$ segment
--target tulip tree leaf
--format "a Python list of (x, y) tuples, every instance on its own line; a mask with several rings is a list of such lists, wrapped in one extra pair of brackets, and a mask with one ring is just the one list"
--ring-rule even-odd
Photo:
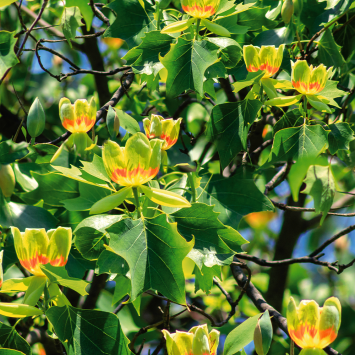
[(73, 180), (63, 176), (56, 173), (52, 173), (40, 174), (32, 171), (32, 175), (36, 180), (38, 184), (38, 188), (32, 191), (25, 193), (19, 195), (21, 199), (25, 202), (29, 204), (34, 204), (43, 199), (45, 208), (62, 207), (63, 205), (61, 201), (78, 197), (78, 186), (77, 182)]
[(94, 15), (92, 10), (89, 4), (86, 0), (66, 0), (66, 7), (70, 7), (75, 6), (79, 7), (81, 13), (86, 23), (87, 30), (89, 31), (91, 27), (91, 25), (93, 18)]
[(259, 318), (262, 314), (258, 314), (254, 316), (249, 318), (242, 323), (229, 333), (225, 341), (225, 343), (223, 355), (233, 355), (240, 351), (253, 340), (255, 327), (256, 327)]
[(218, 175), (211, 178), (207, 175), (202, 178), (200, 187), (197, 190), (197, 195), (201, 195), (197, 202), (205, 203), (214, 207), (214, 212), (220, 212), (218, 219), (224, 224), (237, 229), (240, 221), (242, 217), (252, 212), (267, 211), (274, 211), (274, 206), (268, 198), (262, 194), (255, 184), (253, 177), (250, 171), (238, 171), (235, 175), (229, 178), (225, 178)]
[(182, 267), (182, 261), (190, 251), (195, 241), (187, 242), (184, 238), (180, 236), (177, 230), (176, 224), (168, 223), (166, 215), (160, 215), (152, 219), (147, 218), (135, 220), (129, 219), (125, 219), (115, 224), (107, 229), (110, 237), (110, 244), (108, 249), (118, 254), (126, 260), (130, 268), (132, 287), (132, 300), (134, 300), (141, 294), (149, 289), (153, 289), (158, 291), (173, 301), (183, 304), (185, 304), (185, 280)]
[(215, 45), (207, 41), (188, 41), (180, 37), (179, 36), (177, 43), (171, 45), (171, 50), (162, 58), (160, 58), (161, 62), (168, 71), (168, 75), (166, 84), (168, 97), (175, 97), (184, 91), (190, 89), (194, 90), (202, 96), (203, 96), (203, 80), (206, 69), (218, 61), (217, 55), (218, 47)]
[(12, 142), (13, 141), (3, 141), (5, 142), (0, 142), (0, 164), (3, 165), (9, 164), (21, 159), (29, 153), (29, 151), (27, 148), (28, 144), (26, 142), (22, 142), (17, 144)]
[(74, 39), (76, 35), (77, 28), (81, 26), (82, 26), (81, 18), (82, 18), (79, 8), (80, 7), (74, 6), (71, 7), (65, 7), (62, 16), (61, 21), (61, 25), (63, 33), (69, 44), (71, 48), (72, 46), (71, 39)]
[(234, 254), (242, 252), (241, 245), (248, 243), (237, 231), (232, 228), (224, 226), (218, 219), (219, 213), (213, 211), (213, 207), (203, 203), (193, 203), (191, 207), (181, 209), (171, 215), (177, 223), (177, 227), (180, 234), (188, 240), (195, 238), (195, 244), (188, 257), (192, 259), (201, 270), (203, 266), (211, 267), (215, 265), (228, 265), (232, 262), (232, 258)]
[(216, 24), (220, 25), (227, 29), (231, 34), (244, 34), (248, 32), (249, 27), (245, 26), (238, 25), (237, 22), (238, 18), (238, 14), (234, 15), (221, 18), (216, 20)]
[(144, 36), (144, 34), (156, 29), (153, 17), (153, 10), (151, 5), (147, 1), (141, 0), (144, 5), (145, 9), (141, 6), (140, 1), (136, 0), (116, 0), (106, 5), (116, 13), (116, 19), (106, 31), (105, 33), (105, 37), (119, 38), (125, 40), (129, 48), (133, 48), (141, 43)]
[(354, 131), (351, 129), (349, 124), (345, 122), (341, 122), (328, 125), (330, 132), (328, 137), (329, 143), (329, 150), (332, 155), (336, 153), (339, 150), (349, 150), (349, 143), (355, 139), (354, 135)]
[(77, 292), (81, 295), (84, 296), (88, 294), (86, 288), (89, 283), (83, 280), (75, 278), (69, 276), (65, 268), (66, 267), (55, 267), (49, 264), (44, 265), (40, 265), (41, 269), (51, 282), (53, 282), (69, 288)]
[(304, 181), (306, 184), (306, 188), (301, 192), (313, 196), (314, 202), (315, 212), (323, 214), (321, 221), (321, 225), (322, 224), (333, 203), (334, 198), (335, 194), (335, 184), (333, 175), (331, 171), (330, 166), (311, 166), (308, 171), (306, 179)]
[[(31, 355), (32, 353), (30, 345), (28, 344), (26, 340), (21, 337), (16, 330), (15, 327), (11, 327), (7, 325), (0, 322), (0, 340), (1, 348), (6, 348), (15, 349), (27, 355)], [(1, 353), (3, 352), (1, 349)]]
[(86, 184), (79, 183), (79, 189), (80, 197), (75, 198), (73, 199), (69, 199), (61, 201), (66, 209), (69, 211), (82, 211), (89, 210), (96, 202), (109, 195), (110, 195), (110, 191), (106, 189), (101, 188), (97, 186), (90, 186)]
[(3, 76), (8, 69), (16, 65), (19, 61), (14, 51), (14, 47), (17, 41), (17, 38), (14, 38), (15, 32), (1, 31), (0, 32), (0, 78), (3, 77)]
[(121, 257), (115, 253), (112, 252), (108, 250), (104, 250), (100, 255), (97, 261), (98, 273), (99, 274), (106, 273), (110, 274), (113, 273), (122, 275), (126, 275), (129, 270), (129, 267), (126, 261)]
[(265, 167), (279, 161), (297, 160), (303, 158), (309, 158), (316, 157), (328, 147), (328, 136), (329, 132), (319, 125), (315, 125), (309, 126), (304, 124), (298, 127), (282, 129), (276, 133), (268, 162), (262, 167)]
[(152, 31), (145, 34), (145, 37), (142, 38), (142, 42), (136, 47), (132, 49), (125, 55), (123, 59), (127, 60), (127, 65), (133, 65), (134, 71), (139, 74), (143, 74), (152, 75), (156, 76), (163, 67), (159, 60), (159, 55), (162, 56), (169, 52), (173, 37), (166, 34), (163, 34), (159, 31)]
[(201, 290), (207, 294), (209, 294), (213, 285), (213, 279), (215, 276), (219, 278), (221, 278), (221, 266), (217, 265), (211, 266), (213, 267), (208, 267), (205, 265), (203, 265), (201, 271), (197, 265), (196, 265), (194, 269), (193, 273), (195, 276), (195, 293), (199, 290)]
[(75, 308), (71, 306), (63, 307), (52, 307), (47, 310), (46, 315), (53, 326), (54, 330), (61, 342), (67, 342), (69, 350), (67, 355), (80, 355), (91, 354), (104, 355), (109, 354), (132, 355), (131, 351), (128, 348), (129, 341), (125, 336), (121, 328), (120, 322), (117, 316), (112, 313), (94, 310), (86, 310)]
[(304, 122), (304, 117), (303, 117), (298, 109), (293, 109), (295, 110), (290, 110), (285, 113), (281, 118), (281, 119), (277, 121), (273, 128), (274, 134), (282, 129), (288, 128), (291, 127), (296, 127), (302, 125)]
[(99, 179), (104, 181), (109, 182), (111, 181), (107, 174), (107, 173), (104, 166), (103, 159), (95, 154), (92, 162), (82, 161), (80, 162), (84, 165), (83, 166), (82, 170), (90, 175), (91, 175)]
[(247, 138), (249, 129), (262, 105), (261, 101), (257, 100), (247, 100), (247, 99), (240, 102), (232, 103), (227, 103), (215, 106), (212, 111), (211, 118), (208, 125), (208, 136), (216, 142), (218, 152), (220, 157), (221, 167), (223, 170), (229, 164), (242, 149), (246, 149)]
[(11, 202), (7, 203), (4, 201), (2, 201), (2, 195), (0, 190), (0, 223), (3, 227), (7, 227), (14, 226), (18, 228), (23, 231), (27, 228), (45, 228), (46, 230), (51, 229), (56, 227), (58, 220), (48, 211), (42, 208), (35, 206), (28, 205)]
[(317, 94), (317, 95), (325, 97), (328, 99), (338, 98), (348, 94), (346, 92), (337, 88), (338, 82), (339, 81), (328, 80), (323, 90)]
[(320, 63), (322, 63), (326, 66), (329, 67), (333, 66), (337, 67), (341, 67), (345, 62), (343, 57), (341, 53), (341, 47), (337, 45), (334, 39), (332, 32), (327, 28), (318, 45), (319, 49), (319, 53), (318, 55)]
[(92, 260), (98, 259), (100, 255), (105, 249), (104, 245), (108, 243), (108, 237), (107, 233), (105, 229), (116, 223), (121, 220), (122, 216), (120, 215), (99, 215), (93, 216), (87, 218), (78, 225), (74, 231), (75, 237), (75, 244), (79, 251), (85, 259)]
[(270, 7), (263, 7), (265, 8), (258, 7), (254, 7), (248, 10), (238, 14), (238, 25), (245, 26), (249, 27), (249, 31), (257, 31), (261, 30), (263, 26), (269, 29), (273, 28), (278, 22), (271, 21), (264, 15), (269, 11)]
[(254, 338), (254, 344), (256, 349), (258, 353), (267, 354), (269, 351), (271, 344), (273, 335), (273, 331), (272, 324), (270, 318), (269, 312), (267, 309), (259, 320), (257, 325), (255, 329)]

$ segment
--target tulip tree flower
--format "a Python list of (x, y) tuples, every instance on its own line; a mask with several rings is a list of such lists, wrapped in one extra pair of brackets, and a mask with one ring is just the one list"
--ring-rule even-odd
[(323, 307), (321, 307), (313, 300), (302, 300), (297, 308), (294, 298), (291, 297), (287, 310), (287, 320), (289, 333), (291, 338), (299, 347), (304, 348), (299, 355), (324, 355), (326, 354), (322, 349), (329, 345), (336, 339), (340, 325), (341, 319), (341, 305), (337, 297), (328, 298), (325, 302)]
[(322, 112), (332, 113), (332, 111), (328, 105), (332, 105), (338, 107), (338, 105), (333, 99), (340, 96), (339, 94), (344, 94), (341, 90), (336, 89), (336, 92), (331, 92), (328, 98), (329, 93), (321, 94), (333, 72), (332, 67), (327, 69), (322, 63), (317, 67), (313, 67), (313, 65), (308, 65), (307, 61), (303, 60), (299, 60), (296, 62), (291, 62), (292, 69), (291, 78), (291, 84), (280, 88), (297, 90), (299, 94), (294, 96), (276, 97), (264, 103), (267, 105), (280, 107), (289, 106), (298, 103), (303, 98), (305, 114), (307, 111), (307, 102), (316, 109)]
[(180, 355), (184, 354), (189, 355), (216, 355), (219, 342), (219, 338), (220, 332), (216, 330), (212, 330), (209, 334), (207, 324), (191, 328), (189, 332), (182, 332), (178, 331), (175, 333), (170, 333), (166, 330), (163, 330), (164, 338), (165, 336), (168, 355)]
[(23, 304), (0, 303), (0, 314), (10, 317), (22, 318), (22, 317), (42, 315), (42, 311), (35, 307), (43, 292), (46, 286), (52, 301), (59, 306), (70, 305), (70, 303), (60, 290), (57, 284), (50, 282), (45, 273), (41, 270), (41, 265), (45, 265), (49, 264), (55, 267), (60, 267), (66, 265), (71, 247), (72, 239), (72, 232), (71, 228), (59, 227), (46, 232), (45, 229), (26, 228), (25, 232), (21, 232), (17, 227), (10, 227), (14, 238), (14, 244), (16, 253), (21, 265), (34, 276), (23, 279), (10, 279), (5, 281), (2, 285), (1, 292), (8, 293), (26, 291)]
[(239, 88), (234, 91), (239, 91), (240, 89), (249, 85), (252, 80), (254, 84), (253, 88), (249, 94), (248, 98), (254, 99), (256, 95), (263, 96), (263, 92), (264, 90), (270, 99), (274, 98), (278, 96), (275, 86), (278, 84), (278, 80), (272, 79), (270, 78), (279, 71), (283, 59), (284, 43), (277, 48), (274, 46), (263, 46), (259, 47), (251, 45), (247, 45), (243, 47), (243, 56), (246, 66), (247, 71), (250, 73), (255, 73), (260, 72), (260, 74), (249, 74), (245, 81), (244, 85), (236, 84)]
[(208, 18), (215, 14), (218, 9), (220, 4), (220, 0), (182, 0), (182, 9), (193, 18), (186, 20), (177, 21), (165, 27), (161, 32), (164, 33), (175, 33), (180, 32), (185, 30), (196, 22), (195, 39), (198, 39), (198, 35), (200, 27), (200, 23), (210, 31), (218, 35), (228, 37), (230, 36), (230, 32), (226, 28), (211, 21), (206, 18)]
[(189, 207), (190, 203), (184, 198), (172, 192), (149, 187), (144, 185), (151, 180), (158, 174), (161, 161), (161, 147), (164, 141), (157, 139), (150, 140), (141, 132), (135, 134), (127, 140), (125, 147), (120, 147), (116, 142), (108, 141), (104, 144), (102, 154), (104, 165), (107, 173), (111, 180), (124, 187), (124, 188), (115, 193), (100, 200), (93, 205), (90, 211), (91, 214), (105, 212), (114, 208), (124, 202), (124, 200), (134, 194), (138, 214), (140, 217), (139, 196), (139, 192), (143, 192), (149, 199), (161, 205), (175, 207)]
[(78, 153), (81, 155), (85, 153), (89, 148), (93, 146), (93, 142), (87, 134), (88, 131), (92, 129), (96, 121), (96, 116), (97, 110), (95, 101), (93, 97), (89, 102), (86, 100), (76, 100), (73, 105), (68, 98), (62, 98), (59, 103), (59, 114), (63, 127), (73, 134), (69, 138), (61, 146), (53, 157), (51, 162), (58, 158), (65, 144), (70, 149), (75, 145)]
[(177, 142), (180, 130), (180, 125), (182, 118), (175, 120), (171, 119), (165, 119), (161, 116), (157, 115), (152, 115), (150, 119), (146, 118), (143, 120), (143, 124), (144, 128), (146, 134), (149, 139), (158, 138), (164, 141), (164, 142), (161, 148), (162, 150), (162, 166), (165, 167), (167, 166), (168, 162), (166, 150), (170, 148)]

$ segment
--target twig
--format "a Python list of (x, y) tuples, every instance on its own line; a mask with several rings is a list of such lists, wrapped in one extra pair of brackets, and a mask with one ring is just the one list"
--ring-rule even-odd
[(344, 229), (329, 239), (325, 242), (323, 244), (310, 254), (309, 253), (309, 257), (313, 257), (321, 252), (328, 246), (334, 242), (341, 237), (349, 233), (354, 230), (355, 230), (355, 225), (352, 225)]
[(123, 299), (122, 301), (116, 308), (113, 312), (115, 314), (119, 313), (124, 307), (126, 305), (125, 301), (126, 302), (129, 300), (130, 296), (128, 295), (126, 295)]
[(264, 196), (265, 195), (266, 195), (276, 187), (287, 178), (289, 172), (293, 163), (292, 160), (291, 162), (287, 162), (279, 171), (265, 186)]

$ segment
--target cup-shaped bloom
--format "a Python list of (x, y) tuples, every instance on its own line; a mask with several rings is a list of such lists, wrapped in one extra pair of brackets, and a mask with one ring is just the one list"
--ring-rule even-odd
[(164, 141), (161, 149), (166, 150), (173, 146), (177, 142), (179, 134), (180, 129), (180, 125), (182, 118), (175, 120), (171, 119), (165, 119), (161, 116), (157, 115), (152, 115), (150, 119), (146, 118), (143, 120), (143, 124), (146, 135), (150, 139), (154, 138), (158, 138)]
[(96, 108), (96, 104), (94, 98), (91, 99), (89, 103), (87, 100), (76, 100), (73, 105), (68, 98), (62, 98), (59, 103), (59, 112), (60, 118), (62, 122), (63, 127), (72, 133), (87, 132), (95, 125), (97, 109)]
[(216, 354), (219, 341), (220, 332), (216, 330), (212, 330), (209, 334), (208, 329), (206, 324), (191, 328), (189, 332), (182, 332), (178, 331), (175, 333), (170, 333), (166, 330), (163, 330), (164, 338), (165, 336), (168, 355), (214, 355)]
[(45, 229), (38, 229), (26, 228), (25, 232), (21, 232), (17, 227), (11, 227), (11, 230), (14, 237), (14, 243), (16, 252), (21, 265), (31, 273), (37, 276), (45, 276), (40, 267), (40, 265), (50, 264), (57, 267), (66, 265), (72, 242), (72, 232), (71, 228), (59, 227), (46, 232)]
[(112, 141), (107, 141), (104, 145), (102, 155), (105, 168), (110, 178), (119, 185), (126, 186), (138, 186), (146, 183), (154, 178), (158, 173), (161, 161), (161, 149), (162, 141), (158, 139), (149, 140), (144, 134), (139, 132), (135, 134), (127, 140), (125, 147), (121, 147), (116, 143)]
[(295, 63), (291, 62), (292, 67), (292, 71), (291, 78), (292, 84), (295, 89), (302, 94), (307, 95), (314, 95), (318, 93), (323, 90), (325, 86), (332, 68), (326, 69), (326, 67), (322, 64), (317, 67), (309, 66), (306, 60), (299, 60)]
[(259, 70), (265, 71), (264, 78), (268, 78), (275, 74), (279, 69), (281, 65), (283, 57), (284, 43), (278, 47), (280, 48), (275, 48), (275, 46), (264, 46), (258, 47), (251, 45), (247, 45), (243, 47), (243, 55), (246, 66), (248, 72), (256, 72)]
[[(321, 307), (313, 300), (302, 300), (297, 308), (297, 306), (292, 296), (288, 304), (287, 317), (288, 328), (290, 336), (295, 343), (302, 348), (307, 349), (323, 349), (334, 341), (337, 336), (341, 320), (341, 305), (338, 299), (335, 297), (328, 298), (325, 302), (323, 307)], [(302, 353), (302, 354), (306, 354), (306, 350)]]
[(182, 0), (182, 9), (189, 15), (195, 18), (207, 18), (215, 14), (220, 4), (220, 0)]

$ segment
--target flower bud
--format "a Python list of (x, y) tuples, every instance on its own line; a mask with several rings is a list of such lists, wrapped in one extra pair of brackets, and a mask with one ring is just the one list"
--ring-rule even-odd
[(303, 0), (294, 0), (294, 13), (296, 16), (300, 16), (302, 12), (303, 6)]
[(254, 331), (254, 340), (255, 350), (258, 355), (265, 355), (268, 353), (272, 340), (273, 333), (272, 329), (272, 325), (270, 319), (269, 313), (270, 312), (266, 311), (263, 316), (259, 319), (256, 327)]
[(109, 107), (106, 120), (108, 131), (112, 140), (113, 139), (118, 136), (120, 126), (120, 122), (116, 111), (110, 105)]
[(39, 97), (37, 97), (32, 104), (28, 114), (27, 121), (27, 128), (28, 132), (32, 138), (35, 138), (39, 136), (43, 131), (45, 127), (45, 113), (43, 108), (38, 98)]
[(291, 20), (294, 11), (294, 7), (293, 0), (285, 0), (282, 7), (281, 11), (281, 15), (283, 20), (285, 24), (288, 24)]
[(4, 197), (9, 197), (13, 194), (15, 187), (15, 176), (12, 168), (11, 165), (0, 165), (0, 188)]

